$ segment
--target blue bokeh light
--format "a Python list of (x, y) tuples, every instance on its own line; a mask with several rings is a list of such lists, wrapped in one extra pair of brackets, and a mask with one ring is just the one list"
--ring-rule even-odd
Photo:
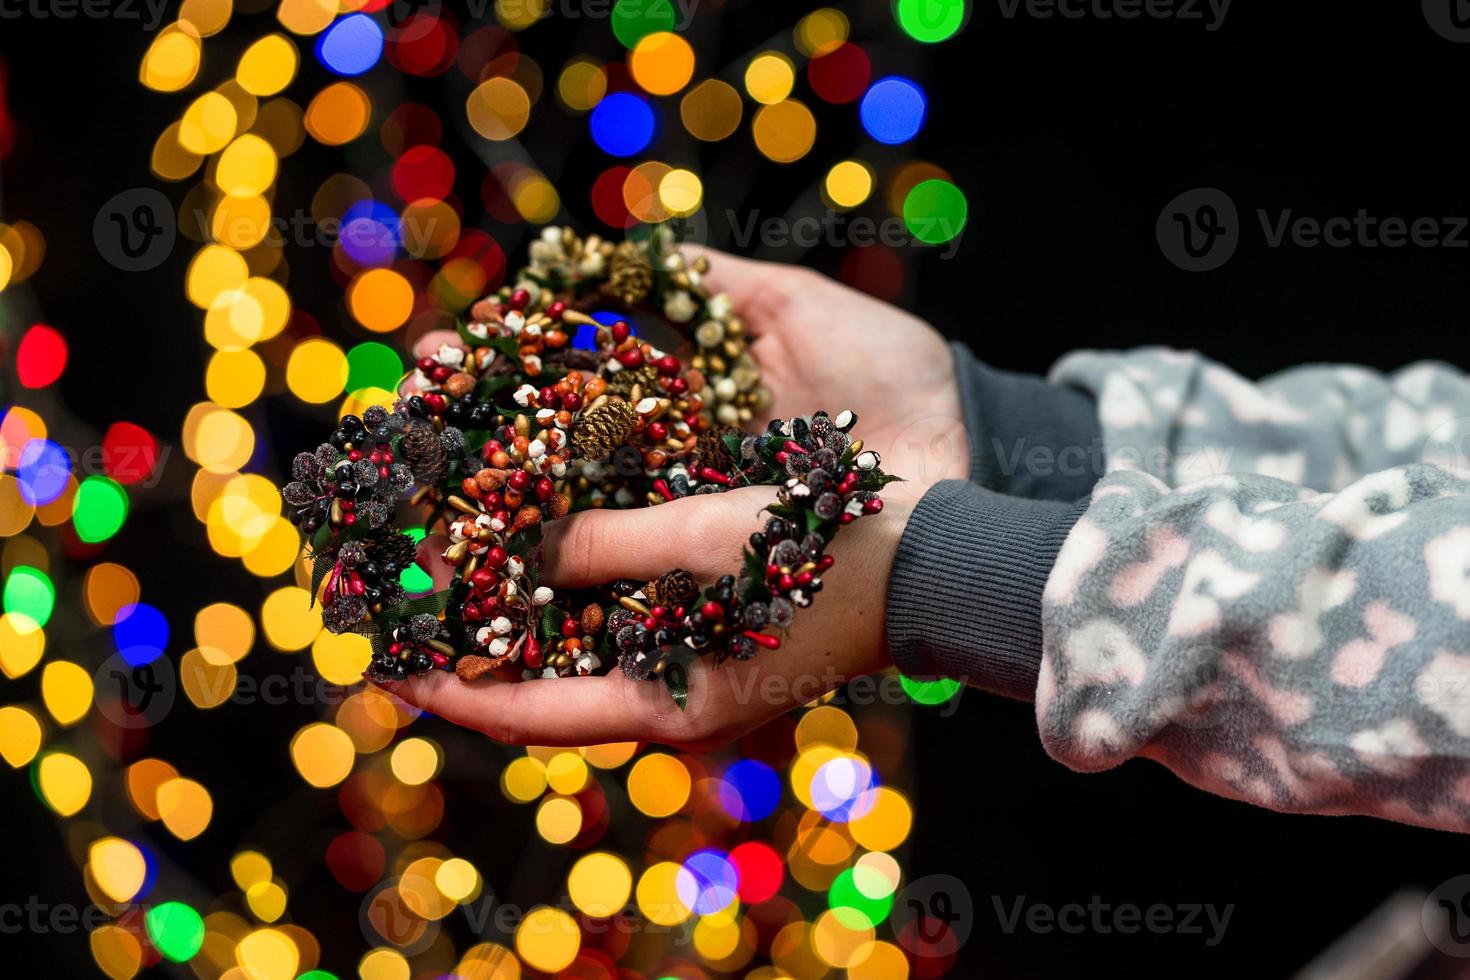
[(832, 760), (821, 766), (813, 777), (810, 788), (814, 808), (834, 822), (846, 822), (859, 818), (871, 810), (876, 800), (877, 779), (870, 765), (860, 759), (844, 756)]
[(354, 13), (339, 19), (319, 37), (315, 49), (316, 57), (327, 69), (341, 76), (356, 76), (368, 71), (377, 63), (383, 52), (384, 38), (382, 30), (373, 18), (363, 13)]
[(922, 89), (914, 81), (898, 76), (888, 76), (874, 83), (862, 99), (859, 115), (864, 128), (871, 137), (881, 143), (892, 145), (904, 143), (914, 138), (920, 130), (925, 120), (927, 101)]
[(745, 822), (753, 822), (761, 820), (770, 815), (780, 802), (782, 791), (781, 777), (769, 766), (759, 761), (747, 759), (733, 764), (725, 773), (720, 789), (721, 805), (732, 818)]
[(66, 489), (71, 475), (70, 459), (65, 449), (53, 441), (42, 438), (28, 440), (20, 451), (17, 461), (16, 474), (21, 496), (31, 506), (43, 506), (59, 498)]
[(646, 149), (653, 140), (656, 128), (656, 115), (650, 103), (639, 96), (626, 92), (618, 92), (601, 99), (589, 117), (593, 139), (603, 151), (613, 156), (624, 157), (635, 155)]
[(738, 871), (723, 852), (715, 849), (705, 849), (692, 853), (676, 874), (676, 890), (680, 901), (698, 915), (711, 915), (729, 907), (736, 897), (738, 890)]
[(389, 205), (370, 199), (353, 203), (343, 214), (339, 241), (343, 249), (354, 262), (362, 266), (382, 266), (390, 264), (397, 256), (401, 242), (400, 223), (396, 213)]
[(158, 609), (145, 603), (134, 603), (119, 609), (118, 618), (113, 627), (113, 639), (121, 657), (132, 667), (150, 663), (161, 655), (167, 645), (170, 631), (167, 621)]

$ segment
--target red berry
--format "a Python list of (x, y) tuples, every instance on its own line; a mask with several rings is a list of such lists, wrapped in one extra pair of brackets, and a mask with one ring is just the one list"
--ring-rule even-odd
[(485, 553), (485, 561), (487, 566), (498, 569), (505, 566), (508, 561), (509, 556), (505, 549), (498, 545), (494, 545)]
[(576, 412), (581, 408), (583, 403), (581, 395), (575, 392), (571, 392), (561, 397), (561, 407), (568, 411)]
[(471, 575), (471, 585), (477, 592), (487, 592), (497, 584), (497, 576), (489, 568), (480, 567)]
[(349, 461), (356, 462), (362, 460), (362, 455), (360, 451), (354, 449), (348, 453), (348, 457)]
[(534, 490), (539, 501), (547, 501), (554, 493), (554, 484), (548, 477), (542, 477), (537, 482)]
[(715, 601), (711, 600), (704, 603), (701, 608), (701, 612), (706, 619), (713, 620), (723, 618), (725, 610), (721, 604)]
[(574, 637), (580, 635), (580, 624), (577, 619), (569, 616), (564, 621), (561, 627), (561, 632), (564, 637)]
[(812, 583), (814, 577), (812, 571), (804, 571), (796, 574), (796, 584), (800, 587), (804, 588)]
[(611, 328), (612, 337), (615, 342), (620, 344), (630, 336), (631, 330), (626, 321), (621, 320), (614, 323)]
[(672, 355), (664, 355), (655, 362), (655, 366), (659, 374), (666, 376), (672, 376), (677, 374), (681, 368), (678, 359)]
[(436, 365), (435, 361), (432, 357), (426, 356), (419, 359), (416, 366), (422, 371), (426, 373), (431, 372)]
[(462, 612), (464, 620), (473, 622), (478, 621), (482, 618), (482, 613), (479, 604), (471, 600), (465, 602)]
[(636, 368), (640, 366), (644, 363), (644, 357), (640, 348), (632, 347), (619, 353), (617, 356), (618, 361), (626, 368)]
[(547, 308), (546, 313), (548, 317), (554, 320), (559, 320), (564, 314), (567, 308), (567, 304), (559, 300), (554, 302)]
[(533, 637), (528, 636), (522, 655), (525, 666), (531, 669), (540, 669), (543, 664), (543, 659), (541, 647), (538, 641)]
[(388, 466), (384, 465), (385, 466), (380, 466), (378, 471), (380, 479), (388, 479), (390, 475), (390, 471)]
[(431, 660), (436, 668), (444, 668), (448, 663), (448, 658), (442, 653), (435, 652), (431, 654)]
[(344, 514), (343, 521), (344, 526), (351, 526), (355, 524), (357, 518), (355, 513), (349, 512)]
[(549, 387), (542, 387), (538, 393), (538, 404), (544, 407), (551, 407), (553, 402), (557, 397), (554, 388)]
[(439, 366), (434, 368), (430, 376), (435, 383), (443, 383), (449, 378), (452, 372), (448, 367), (443, 366)]
[(675, 378), (669, 384), (668, 389), (670, 394), (676, 396), (682, 396), (688, 391), (688, 383), (682, 378)]
[(436, 393), (430, 393), (423, 396), (426, 404), (435, 415), (442, 415), (447, 406), (447, 400), (442, 394)]
[(787, 592), (795, 588), (796, 583), (794, 577), (789, 574), (782, 574), (777, 581), (777, 588), (783, 592)]
[(530, 483), (530, 475), (524, 470), (515, 470), (508, 479), (508, 483), (512, 489), (523, 492), (527, 489)]
[(863, 508), (865, 514), (875, 514), (881, 512), (883, 508), (883, 499), (875, 497), (865, 501)]
[(668, 436), (668, 428), (663, 422), (652, 422), (647, 428), (647, 433), (649, 438), (657, 442), (663, 442)]
[(516, 310), (524, 310), (529, 303), (531, 298), (529, 292), (524, 289), (517, 289), (511, 294), (510, 301), (510, 306)]

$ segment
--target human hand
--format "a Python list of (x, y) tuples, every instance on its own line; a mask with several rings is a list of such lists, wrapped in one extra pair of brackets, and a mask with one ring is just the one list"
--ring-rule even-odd
[[(465, 682), (440, 670), (381, 686), (409, 703), (510, 745), (584, 745), (618, 741), (652, 741), (700, 752), (727, 743), (768, 720), (859, 677), (881, 670), (890, 663), (885, 641), (884, 620), (889, 573), (910, 509), (902, 500), (847, 527), (828, 550), (837, 563), (811, 607), (801, 611), (782, 646), (745, 662), (728, 661), (717, 668), (701, 657), (690, 668), (688, 704), (682, 711), (662, 683), (630, 680), (615, 668), (608, 676), (547, 679), (519, 683)], [(703, 583), (732, 570), (745, 539), (765, 523), (760, 509), (775, 498), (774, 488), (750, 487), (722, 494), (690, 496), (658, 507), (616, 511), (585, 511), (546, 525), (541, 581), (563, 589), (594, 585), (622, 578), (648, 580), (678, 565), (688, 568)]]

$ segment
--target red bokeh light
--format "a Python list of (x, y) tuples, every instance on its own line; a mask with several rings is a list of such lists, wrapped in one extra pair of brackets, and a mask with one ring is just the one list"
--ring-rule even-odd
[(455, 168), (449, 156), (433, 146), (419, 145), (410, 148), (403, 153), (393, 167), (392, 178), (395, 189), (404, 201), (413, 201), (426, 198), (441, 200), (449, 196), (453, 186), (455, 175)]
[(155, 437), (143, 427), (127, 422), (113, 423), (104, 436), (102, 447), (103, 466), (107, 475), (121, 484), (134, 484), (143, 482), (150, 477), (158, 463), (158, 443)]
[(58, 380), (66, 367), (68, 356), (68, 346), (64, 337), (54, 328), (41, 324), (35, 324), (28, 329), (21, 339), (16, 351), (16, 369), (20, 385), (29, 388), (42, 388)]
[(849, 103), (860, 97), (866, 90), (871, 77), (871, 66), (869, 58), (863, 49), (852, 43), (844, 43), (829, 53), (813, 59), (808, 65), (808, 80), (814, 92), (825, 101), (837, 104)]
[(783, 863), (777, 852), (768, 845), (757, 841), (749, 841), (734, 848), (729, 854), (730, 861), (735, 867), (738, 877), (738, 894), (741, 901), (750, 904), (757, 904), (772, 898), (780, 889), (784, 875)]

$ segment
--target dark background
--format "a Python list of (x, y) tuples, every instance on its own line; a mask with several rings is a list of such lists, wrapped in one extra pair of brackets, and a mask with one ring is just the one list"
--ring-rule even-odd
[[(1075, 347), (1156, 344), (1198, 349), (1253, 377), (1307, 361), (1350, 361), (1387, 369), (1426, 357), (1466, 364), (1466, 248), (1269, 248), (1254, 212), (1446, 218), (1470, 214), (1462, 113), (1470, 50), (1434, 34), (1417, 4), (1237, 1), (1213, 34), (1200, 21), (1005, 18), (991, 0), (977, 4), (962, 35), (933, 49), (901, 40), (884, 3), (843, 4), (879, 73), (913, 72), (931, 93), (931, 116), (914, 152), (947, 168), (969, 197), (971, 220), (955, 258), (911, 254), (902, 302), (997, 365), (1040, 372)], [(1041, 752), (1030, 707), (968, 691), (953, 718), (918, 709), (912, 738), (919, 818), (905, 865), (909, 875), (958, 874), (970, 886), (976, 924), (954, 976), (1061, 977), (1103, 962), (1121, 975), (1282, 976), (1306, 962), (1402, 886), (1428, 889), (1470, 868), (1465, 839), (1366, 819), (1285, 816), (1204, 795), (1144, 760), (1103, 775), (1070, 774)], [(48, 258), (33, 285), (43, 318), (68, 330), (75, 354), (60, 391), (75, 414), (99, 428), (120, 414), (174, 440), (186, 406), (201, 397), (205, 347), (181, 286), (188, 248), (151, 274), (125, 275), (102, 262), (90, 238), (96, 208), (123, 188), (159, 186), (146, 165), (153, 140), (188, 98), (147, 92), (135, 79), (149, 35), (132, 22), (0, 20), (19, 144), (3, 164), (5, 220), (31, 219), (48, 237)], [(207, 593), (260, 587), (236, 565), (210, 556), (183, 496), (192, 469), (178, 452), (153, 502), (142, 501), (117, 545), (166, 611), (187, 617)], [(300, 786), (273, 734), (269, 753), (258, 750), (252, 726), (181, 712), (167, 722), (171, 761), (239, 774), (229, 786), (214, 777), (218, 825), (187, 856), (223, 876), (229, 850), (260, 786)], [(1087, 902), (1096, 894), (1108, 903), (1235, 905), (1224, 943), (1207, 949), (1201, 936), (1003, 934), (992, 901)], [(837, 155), (863, 147), (851, 107), (820, 110), (817, 152), (792, 168), (760, 163), (742, 133), (698, 158), (707, 176), (720, 152), (751, 157), (741, 187), (707, 185), (709, 204), (783, 213)], [(24, 773), (5, 773), (5, 900), (85, 901), (73, 869), (57, 860), (61, 825), (31, 800)], [(1201, 185), (1224, 189), (1241, 209), (1242, 245), (1223, 269), (1192, 275), (1169, 264), (1155, 241), (1155, 220), (1168, 200)], [(725, 64), (790, 28), (810, 4), (709, 1), (689, 38)], [(577, 123), (543, 102), (538, 140), (564, 147), (563, 171), (542, 159), (575, 225), (597, 227), (585, 200), (588, 180), (606, 164)], [(5, 936), (0, 949), (57, 977), (95, 973), (81, 936)], [(581, 50), (616, 54), (604, 24), (577, 29), (548, 22), (521, 37), (553, 82), (563, 60)], [(292, 292), (331, 332), (340, 325), (340, 295), (317, 255), (293, 263)], [(308, 146), (284, 168), (280, 193), (303, 208), (317, 182), (344, 165), (338, 153)], [(262, 408), (256, 428), (277, 433), (265, 465), (277, 466), (322, 427), (322, 417)], [(432, 82), (410, 91), (451, 118), (464, 94)], [(228, 33), (206, 42), (206, 71), (236, 60)], [(283, 840), (329, 815), (329, 811), (282, 818)], [(461, 148), (460, 173), (471, 201), (481, 173)], [(807, 261), (835, 271), (842, 251), (821, 247)], [(494, 229), (510, 256), (521, 248), (514, 229)], [(360, 947), (349, 917), (344, 951)], [(306, 716), (269, 727), (289, 734)]]

